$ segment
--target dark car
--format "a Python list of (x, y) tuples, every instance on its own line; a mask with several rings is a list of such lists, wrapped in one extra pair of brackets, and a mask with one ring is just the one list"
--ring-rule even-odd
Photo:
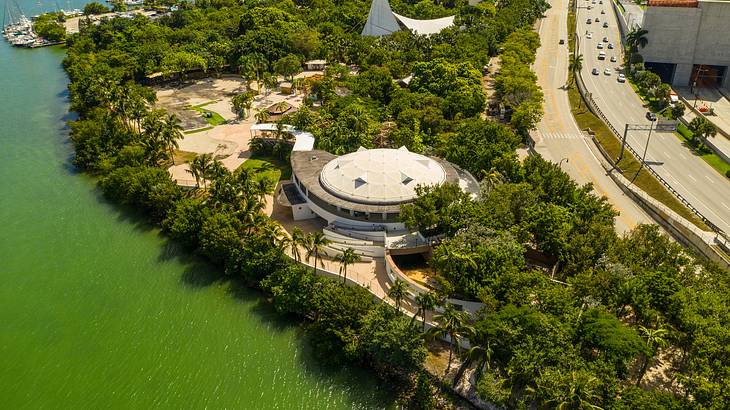
[(559, 42), (560, 45), (563, 45), (565, 43), (564, 39), (560, 39)]
[(600, 20), (597, 16), (595, 19), (595, 22), (599, 22)]
[(600, 72), (599, 72), (598, 68), (594, 68), (592, 71), (592, 74), (595, 75), (599, 75)]
[(656, 121), (657, 119), (657, 117), (655, 113), (651, 112), (647, 112), (646, 114), (646, 118), (651, 121)]
[(604, 28), (607, 28), (608, 26), (608, 22), (604, 22), (603, 25)]
[(593, 21), (589, 18), (588, 20), (587, 18), (586, 24), (591, 24), (592, 22)]

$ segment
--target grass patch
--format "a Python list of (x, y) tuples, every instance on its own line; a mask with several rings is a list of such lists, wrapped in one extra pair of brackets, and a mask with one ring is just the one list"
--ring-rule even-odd
[(189, 131), (185, 131), (185, 134), (193, 134), (202, 132), (207, 131), (215, 127), (212, 126), (209, 126), (205, 127), (191, 130)]
[(200, 113), (203, 115), (207, 123), (213, 127), (219, 125), (224, 124), (226, 121), (221, 115), (213, 111), (207, 110), (201, 107), (210, 104), (214, 102), (208, 102), (203, 104), (195, 106), (192, 106), (189, 108)]
[(269, 180), (273, 187), (279, 180), (287, 180), (291, 178), (291, 167), (289, 162), (273, 157), (255, 155), (243, 162), (239, 169), (249, 169), (256, 172), (256, 178), (265, 178)]
[(730, 170), (730, 165), (710, 149), (704, 146), (699, 150), (693, 140), (693, 133), (684, 124), (680, 123), (677, 128), (677, 132), (674, 134), (683, 142), (686, 147), (690, 148), (694, 155), (697, 155), (723, 176)]
[(175, 150), (173, 151), (174, 157), (174, 164), (188, 163), (192, 161), (198, 154), (194, 152), (191, 152), (179, 150)]

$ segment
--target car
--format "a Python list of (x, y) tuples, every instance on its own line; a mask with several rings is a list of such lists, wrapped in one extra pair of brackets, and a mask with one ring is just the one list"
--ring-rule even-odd
[(619, 74), (617, 78), (617, 81), (621, 83), (624, 83), (625, 81), (625, 75), (623, 74)]
[(592, 34), (591, 32), (587, 32), (586, 34), (586, 38), (588, 39), (592, 39)]
[(614, 47), (613, 43), (609, 43), (608, 45), (608, 49), (613, 49)]
[(601, 10), (601, 13), (602, 15), (605, 14), (605, 10)]
[(592, 4), (596, 4), (596, 0), (592, 0)]
[(589, 17), (586, 22), (586, 24), (592, 24), (592, 21)]
[(604, 71), (604, 75), (611, 75), (611, 70), (610, 68), (606, 68)]
[(601, 4), (603, 4), (603, 0), (599, 0), (599, 4), (603, 5)]
[(597, 49), (602, 49), (604, 48), (602, 43), (598, 43), (597, 45)]
[(605, 52), (604, 51), (600, 51), (597, 58), (599, 59), (597, 60), (605, 60), (606, 56)]
[(588, 10), (591, 10), (592, 8), (591, 4), (590, 6), (589, 4), (587, 7)]
[(593, 68), (592, 73), (594, 75), (599, 75), (599, 72), (598, 68)]
[(608, 38), (606, 37), (604, 37), (602, 41), (607, 43), (608, 42)]
[(600, 20), (597, 16), (595, 19), (595, 22), (599, 22)]
[(647, 112), (646, 114), (646, 118), (650, 121), (652, 121), (652, 122), (657, 120), (657, 117), (655, 113), (651, 112)]
[(565, 43), (564, 39), (560, 39), (559, 42), (560, 45), (563, 45)]
[(603, 28), (608, 28), (608, 22), (604, 22), (603, 24)]
[(617, 62), (617, 57), (615, 56), (611, 56), (610, 61), (613, 62)]

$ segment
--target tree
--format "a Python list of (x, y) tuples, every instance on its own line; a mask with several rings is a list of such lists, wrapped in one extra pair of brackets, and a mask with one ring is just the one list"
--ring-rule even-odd
[(270, 119), (270, 115), (268, 111), (269, 110), (263, 109), (261, 110), (260, 110), (255, 114), (255, 118), (258, 123), (265, 123)]
[(347, 283), (346, 282), (347, 276), (347, 267), (357, 262), (361, 259), (359, 255), (351, 248), (347, 248), (334, 258), (340, 263), (340, 268), (339, 272), (342, 277), (343, 275), (343, 284)]
[(297, 262), (301, 262), (301, 255), (300, 248), (306, 248), (307, 241), (307, 237), (302, 230), (298, 227), (294, 227), (291, 235), (292, 239), (290, 243), (292, 255)]
[(316, 274), (317, 264), (319, 261), (323, 268), (325, 264), (321, 260), (320, 256), (326, 246), (330, 244), (331, 240), (327, 239), (321, 231), (317, 231), (307, 235), (306, 240), (306, 259), (308, 263), (310, 257), (314, 257), (313, 273)]
[(646, 353), (644, 351), (642, 365), (637, 378), (636, 385), (639, 386), (649, 367), (653, 358), (655, 357), (659, 349), (668, 345), (666, 338), (668, 331), (661, 327), (654, 329), (647, 328), (643, 326), (639, 326), (639, 329), (646, 343)]
[(689, 124), (688, 127), (693, 134), (693, 141), (698, 144), (700, 149), (701, 149), (706, 142), (707, 138), (713, 137), (717, 134), (717, 130), (716, 126), (704, 117), (700, 116), (696, 116)]
[(247, 92), (240, 93), (233, 97), (231, 101), (235, 112), (238, 114), (239, 118), (246, 118), (246, 112), (251, 109), (254, 97), (252, 91), (245, 91)]
[(465, 333), (473, 333), (473, 329), (467, 324), (468, 318), (468, 313), (457, 310), (453, 304), (447, 303), (444, 308), (443, 313), (437, 314), (434, 318), (437, 325), (429, 330), (430, 337), (444, 337), (448, 336), (450, 344), (449, 349), (449, 355), (447, 368), (444, 374), (444, 379), (450, 371), (454, 352), (454, 346), (460, 353), (461, 347), (459, 337)]
[(429, 291), (425, 293), (419, 293), (415, 298), (415, 302), (417, 307), (417, 311), (416, 311), (411, 319), (411, 323), (414, 322), (418, 315), (422, 315), (422, 330), (425, 330), (425, 326), (426, 318), (427, 313), (435, 308), (440, 302), (441, 298), (437, 295), (435, 291)]
[(568, 372), (552, 368), (546, 370), (539, 378), (537, 382), (537, 388), (533, 389), (537, 394), (538, 400), (551, 408), (561, 409), (590, 410), (600, 410), (602, 408), (592, 403), (600, 402), (601, 398), (599, 390), (600, 386), (600, 380), (587, 371), (583, 370), (575, 370)]
[(626, 39), (630, 49), (632, 52), (636, 52), (640, 48), (645, 48), (648, 43), (648, 40), (646, 36), (648, 34), (648, 30), (639, 27), (635, 27), (626, 35)]
[(202, 180), (204, 187), (207, 191), (207, 180), (211, 177), (211, 173), (213, 169), (214, 165), (214, 161), (211, 153), (204, 153), (196, 156), (190, 163), (188, 172), (195, 178), (196, 182), (196, 186), (200, 187), (199, 186)]
[(101, 14), (109, 12), (110, 9), (98, 2), (94, 1), (85, 5), (83, 9), (83, 12), (85, 16), (92, 15)]
[(163, 127), (161, 136), (163, 143), (167, 146), (170, 155), (170, 159), (175, 166), (174, 159), (174, 149), (178, 148), (178, 144), (177, 140), (183, 138), (182, 127), (179, 120), (175, 114), (168, 114), (163, 121)]
[(569, 85), (574, 83), (577, 73), (581, 71), (583, 67), (583, 55), (577, 55), (571, 54), (569, 64), (569, 71), (573, 74), (570, 80)]
[(407, 296), (408, 288), (408, 284), (404, 281), (397, 277), (392, 283), (390, 288), (388, 290), (387, 294), (390, 298), (394, 300), (395, 304), (396, 311), (400, 313), (401, 302), (403, 298)]
[(275, 72), (292, 81), (294, 76), (302, 71), (302, 65), (300, 59), (296, 55), (290, 54), (278, 60), (274, 63), (274, 68)]

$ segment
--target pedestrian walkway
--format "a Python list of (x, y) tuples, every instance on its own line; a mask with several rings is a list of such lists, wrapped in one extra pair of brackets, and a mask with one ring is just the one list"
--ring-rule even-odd
[(574, 139), (576, 140), (585, 138), (584, 136), (578, 133), (574, 133), (552, 132), (545, 132), (541, 131), (539, 132), (541, 140), (553, 140), (560, 139), (567, 140)]
[[(730, 139), (726, 136), (730, 134), (730, 101), (715, 89), (703, 88), (698, 88), (694, 94), (686, 87), (677, 87), (676, 90), (683, 99), (694, 108), (695, 104), (695, 97), (699, 97), (696, 101), (697, 106), (706, 105), (714, 110), (714, 115), (706, 115), (705, 117), (721, 130), (715, 137), (711, 137), (710, 142), (715, 150), (720, 151), (719, 156), (726, 158), (730, 158)], [(687, 109), (683, 117), (688, 123), (697, 116), (691, 109)]]

